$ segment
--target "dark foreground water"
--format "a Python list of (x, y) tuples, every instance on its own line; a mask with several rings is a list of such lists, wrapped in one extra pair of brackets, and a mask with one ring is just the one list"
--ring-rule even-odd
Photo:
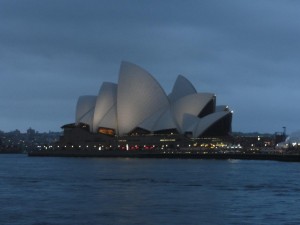
[(239, 160), (135, 159), (66, 158), (28, 157), (24, 155), (9, 155), (0, 155), (0, 225), (27, 225), (82, 225), (89, 224), (94, 225), (151, 224), (252, 224), (300, 224), (300, 163), (292, 163), (271, 161)]

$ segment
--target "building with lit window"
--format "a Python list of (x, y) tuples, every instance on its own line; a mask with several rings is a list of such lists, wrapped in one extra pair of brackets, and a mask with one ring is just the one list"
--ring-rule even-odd
[(140, 67), (134, 64), (127, 62), (122, 62), (120, 68), (118, 82), (116, 83), (104, 82), (101, 86), (98, 94), (93, 96), (87, 95), (79, 97), (76, 107), (75, 120), (73, 124), (63, 125), (65, 141), (71, 140), (81, 140), (90, 139), (95, 141), (98, 139), (104, 142), (108, 142), (113, 138), (121, 139), (131, 137), (147, 137), (176, 135), (178, 137), (196, 138), (205, 137), (226, 136), (231, 132), (232, 112), (227, 105), (216, 105), (216, 95), (212, 93), (205, 93), (197, 92), (192, 83), (182, 75), (178, 76), (175, 82), (171, 93), (167, 94), (161, 86), (151, 74)]

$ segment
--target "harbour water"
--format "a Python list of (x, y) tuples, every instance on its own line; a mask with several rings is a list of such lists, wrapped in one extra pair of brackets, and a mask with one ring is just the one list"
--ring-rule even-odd
[(0, 225), (89, 225), (101, 224), (105, 225), (146, 224), (239, 224), (300, 224), (300, 163), (257, 160), (209, 160), (175, 159), (84, 158), (76, 157), (29, 157), (23, 154), (1, 154), (0, 159)]

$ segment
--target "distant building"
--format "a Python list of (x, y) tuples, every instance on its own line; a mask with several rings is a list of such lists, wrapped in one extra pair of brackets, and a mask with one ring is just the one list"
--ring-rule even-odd
[(28, 129), (27, 130), (27, 136), (29, 140), (33, 140), (35, 136), (36, 132), (34, 129), (30, 128)]
[(76, 109), (75, 124), (68, 124), (63, 126), (65, 138), (71, 137), (74, 129), (82, 129), (92, 135), (99, 134), (103, 137), (116, 137), (146, 135), (170, 135), (174, 134), (194, 138), (209, 136), (226, 136), (231, 132), (232, 112), (227, 105), (216, 105), (216, 95), (212, 93), (198, 93), (190, 81), (183, 76), (179, 74), (171, 92), (168, 96), (160, 85), (151, 74), (138, 66), (128, 62), (122, 62), (120, 68), (118, 84), (114, 83), (104, 82), (99, 91), (98, 95), (92, 96), (80, 96), (77, 103)]
[(282, 142), (277, 143), (276, 148), (281, 149), (300, 149), (300, 131), (299, 131), (291, 133), (288, 137), (287, 136), (285, 140), (282, 140)]

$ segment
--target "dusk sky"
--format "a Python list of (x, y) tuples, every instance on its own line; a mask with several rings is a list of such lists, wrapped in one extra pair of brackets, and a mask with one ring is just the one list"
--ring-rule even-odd
[(220, 1), (209, 0), (187, 1), (137, 1), (122, 0), (118, 1), (86, 0), (0, 0), (0, 130), (8, 132), (17, 129), (23, 132), (31, 127), (41, 132), (61, 131), (61, 126), (75, 121), (75, 109), (77, 100), (80, 95), (96, 95), (103, 81), (117, 82), (120, 64), (122, 60), (137, 64), (152, 74), (168, 94), (171, 90), (178, 74), (182, 74), (193, 83), (198, 92), (211, 92), (216, 94), (218, 105), (226, 104), (234, 111), (232, 127), (233, 131), (274, 133), (286, 125), (288, 133), (300, 130), (300, 87), (300, 1), (286, 0), (234, 0)]

